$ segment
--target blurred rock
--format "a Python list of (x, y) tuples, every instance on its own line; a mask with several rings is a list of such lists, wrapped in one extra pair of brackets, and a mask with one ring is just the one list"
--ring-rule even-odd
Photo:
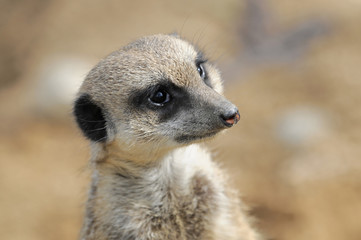
[(39, 67), (39, 72), (37, 78), (37, 83), (36, 83), (32, 93), (34, 96), (34, 105), (35, 109), (46, 115), (57, 116), (66, 115), (63, 111), (70, 111), (73, 100), (74, 101), (76, 93), (87, 73), (91, 68), (91, 64), (85, 59), (79, 57), (69, 56), (54, 56), (43, 62)]
[(285, 112), (283, 115), (281, 115), (275, 127), (276, 133), (276, 137), (280, 140), (287, 145), (294, 146), (302, 146), (306, 145), (322, 135), (327, 131), (329, 125), (324, 112), (320, 109), (313, 107), (301, 106)]

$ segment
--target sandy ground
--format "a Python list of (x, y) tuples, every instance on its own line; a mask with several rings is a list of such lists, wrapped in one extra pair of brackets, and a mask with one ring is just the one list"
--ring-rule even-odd
[(76, 127), (71, 116), (71, 103), (75, 89), (88, 70), (102, 57), (139, 36), (157, 33), (179, 32), (186, 38), (200, 45), (211, 58), (219, 63), (226, 79), (226, 95), (239, 107), (242, 117), (238, 125), (209, 143), (215, 157), (229, 173), (251, 209), (259, 229), (272, 239), (314, 240), (361, 240), (361, 107), (361, 30), (361, 2), (356, 0), (340, 1), (307, 0), (295, 2), (281, 0), (241, 2), (236, 0), (218, 1), (113, 1), (96, 2), (82, 0), (48, 1), (33, 0), (29, 1), (1, 1), (0, 6), (0, 66), (0, 108), (1, 112), (0, 141), (0, 238), (10, 240), (31, 239), (76, 239), (81, 225), (89, 178), (88, 164), (89, 152), (88, 144)]

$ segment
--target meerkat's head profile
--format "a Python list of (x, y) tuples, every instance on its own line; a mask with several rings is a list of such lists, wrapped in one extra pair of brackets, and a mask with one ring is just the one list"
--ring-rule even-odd
[(140, 39), (111, 54), (96, 65), (90, 72), (83, 83), (74, 106), (74, 113), (78, 124), (86, 137), (96, 144), (111, 145), (116, 144), (126, 158), (137, 158), (138, 154), (146, 154), (159, 153), (180, 146), (186, 145), (214, 135), (223, 129), (230, 127), (239, 121), (239, 114), (237, 108), (222, 96), (222, 84), (218, 70), (194, 47), (189, 43), (177, 36), (169, 35), (155, 35)]

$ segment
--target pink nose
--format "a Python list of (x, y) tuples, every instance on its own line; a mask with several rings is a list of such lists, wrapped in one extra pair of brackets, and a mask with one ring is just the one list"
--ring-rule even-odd
[(224, 124), (228, 127), (230, 127), (236, 124), (240, 119), (240, 115), (238, 110), (237, 109), (231, 112), (226, 115), (222, 115), (222, 120), (223, 118)]

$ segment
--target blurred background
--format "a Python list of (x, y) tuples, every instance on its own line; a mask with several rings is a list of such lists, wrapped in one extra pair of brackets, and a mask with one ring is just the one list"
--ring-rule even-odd
[(15, 240), (76, 239), (81, 225), (89, 178), (87, 166), (90, 148), (71, 118), (71, 105), (76, 91), (87, 71), (103, 57), (138, 37), (151, 34), (176, 32), (201, 48), (220, 66), (225, 82), (225, 95), (239, 107), (242, 117), (238, 125), (208, 144), (218, 160), (228, 172), (257, 220), (256, 225), (269, 239), (316, 240), (361, 240), (361, 0), (305, 0), (299, 1), (277, 0), (241, 0), (155, 1), (135, 0), (129, 1), (47, 0), (0, 0), (0, 239)]

